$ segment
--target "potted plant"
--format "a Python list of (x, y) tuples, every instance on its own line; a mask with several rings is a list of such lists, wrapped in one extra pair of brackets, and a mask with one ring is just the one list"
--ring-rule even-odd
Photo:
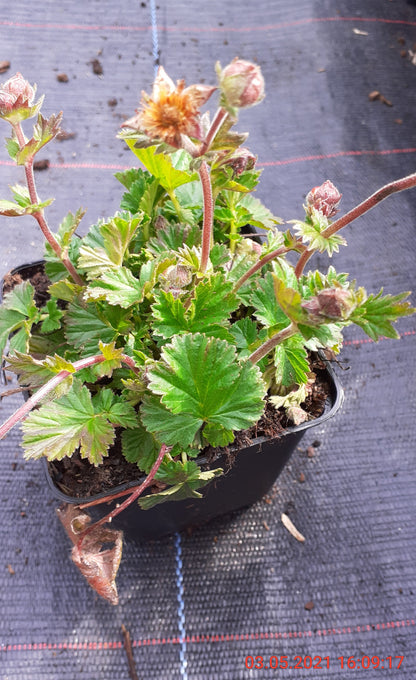
[[(343, 328), (355, 322), (376, 342), (380, 336), (398, 337), (392, 322), (414, 312), (404, 294), (370, 294), (330, 266), (326, 272), (304, 270), (315, 251), (331, 255), (346, 243), (339, 231), (388, 195), (416, 185), (416, 174), (390, 183), (342, 217), (334, 220), (342, 196), (329, 180), (307, 193), (304, 220), (292, 220), (292, 229), (282, 230), (280, 221), (253, 194), (260, 177), (255, 156), (244, 146), (247, 136), (233, 130), (240, 109), (260, 103), (265, 93), (260, 67), (237, 58), (224, 68), (217, 64), (217, 86), (175, 84), (160, 67), (150, 96), (144, 92), (140, 109), (123, 125), (119, 136), (146, 169), (133, 168), (115, 175), (124, 187), (119, 213), (92, 226), (82, 239), (75, 234), (84, 211), (69, 214), (53, 234), (44, 213), (51, 200), (38, 199), (33, 168), (35, 155), (59, 133), (62, 115), (42, 116), (42, 98), (35, 103), (35, 89), (18, 73), (0, 87), (0, 116), (12, 126), (6, 147), (12, 159), (24, 168), (26, 184), (12, 186), (13, 200), (0, 200), (0, 213), (7, 216), (34, 215), (46, 240), (44, 261), (17, 269), (5, 278), (0, 316), (0, 355), (8, 342), (7, 369), (16, 373), (28, 399), (0, 428), (0, 438), (22, 419), (24, 457), (48, 460), (50, 476), (65, 491), (71, 477), (86, 485), (95, 484), (99, 491), (94, 498), (71, 498), (58, 512), (74, 545), (71, 557), (94, 588), (111, 602), (117, 602), (115, 577), (121, 556), (122, 534), (109, 523), (134, 504), (145, 536), (154, 521), (155, 536), (252, 502), (270, 487), (290, 453), (286, 432), (290, 430), (294, 446), (313, 417), (326, 418), (338, 408), (342, 395), (325, 367), (325, 359), (340, 352)], [(116, 469), (134, 473), (127, 484), (112, 491), (106, 486)], [(220, 103), (213, 117), (200, 110), (216, 92)], [(89, 513), (111, 499), (114, 504), (93, 522)], [(22, 122), (35, 117), (32, 136), (25, 137)], [(277, 435), (281, 453), (272, 452), (266, 439)], [(307, 407), (320, 395), (319, 411), (310, 414)], [(244, 495), (235, 499), (235, 484)], [(175, 506), (186, 515), (175, 515)]]

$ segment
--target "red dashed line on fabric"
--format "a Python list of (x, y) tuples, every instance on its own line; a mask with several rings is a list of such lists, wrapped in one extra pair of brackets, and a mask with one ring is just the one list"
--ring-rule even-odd
[[(363, 339), (358, 339), (348, 340), (344, 341), (343, 344), (344, 346), (353, 345), (365, 344), (375, 342), (370, 338), (361, 338)], [(402, 337), (416, 335), (416, 330), (409, 330), (411, 331), (406, 331), (399, 334), (401, 339)], [(388, 340), (390, 340), (390, 338), (384, 337), (384, 336), (379, 338), (379, 341)]]
[[(173, 644), (194, 643), (235, 642), (257, 640), (274, 640), (308, 638), (323, 638), (329, 636), (338, 636), (356, 633), (361, 633), (411, 627), (416, 625), (415, 619), (407, 619), (378, 623), (320, 629), (314, 631), (310, 630), (302, 631), (268, 632), (237, 633), (223, 634), (206, 634), (188, 635), (184, 638), (179, 637), (145, 638), (132, 641), (133, 647), (158, 646)], [(0, 646), (0, 652), (50, 650), (48, 651), (63, 650), (96, 650), (119, 649), (123, 648), (123, 641), (110, 641), (98, 642), (87, 641), (83, 642), (33, 643), (8, 644)]]
[[(318, 160), (323, 160), (348, 156), (385, 155), (405, 153), (416, 153), (416, 147), (412, 147), (401, 149), (371, 150), (358, 150), (342, 151), (325, 154), (314, 155), (271, 161), (266, 161), (257, 163), (257, 167), (272, 167)], [(83, 163), (50, 163), (49, 167), (55, 169), (82, 169), (115, 170), (128, 170), (132, 165), (127, 165), (81, 162)], [(14, 161), (4, 160), (0, 160), (0, 166), (5, 166), (10, 167), (15, 165)]]
[[(209, 26), (205, 27), (195, 26), (159, 26), (159, 31), (172, 32), (218, 33), (231, 32), (239, 33), (256, 31), (260, 32), (277, 30), (316, 23), (335, 22), (376, 23), (411, 26), (416, 26), (416, 21), (383, 18), (381, 17), (347, 17), (338, 16), (334, 17), (313, 17), (301, 19), (295, 21), (281, 22), (270, 24), (255, 26), (238, 27), (234, 26)], [(0, 26), (5, 26), (11, 28), (65, 30), (74, 31), (78, 30), (83, 31), (110, 31), (135, 32), (152, 31), (152, 26), (99, 25), (44, 23), (21, 22), (5, 20), (0, 20)]]
[(358, 150), (342, 151), (325, 154), (312, 155), (272, 161), (261, 162), (256, 165), (264, 167), (271, 166), (279, 166), (309, 161), (324, 160), (333, 158), (350, 156), (383, 155), (406, 153), (416, 153), (416, 147), (410, 147), (408, 148), (399, 149), (373, 150)]

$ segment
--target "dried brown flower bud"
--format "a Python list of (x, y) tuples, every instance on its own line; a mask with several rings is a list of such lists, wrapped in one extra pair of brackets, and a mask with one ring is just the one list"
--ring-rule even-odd
[(244, 147), (241, 147), (230, 155), (226, 153), (223, 161), (218, 164), (221, 166), (231, 167), (235, 176), (241, 175), (244, 172), (253, 169), (258, 158), (248, 149)]
[(229, 64), (223, 70), (218, 62), (216, 67), (219, 79), (219, 83), (222, 93), (222, 104), (226, 109), (244, 108), (252, 106), (259, 103), (264, 97), (264, 80), (259, 66), (237, 57)]
[(35, 89), (26, 81), (20, 73), (16, 73), (15, 75), (0, 86), (0, 116), (10, 118), (10, 114), (20, 109), (31, 107), (35, 93)]
[(322, 213), (325, 217), (330, 218), (334, 216), (338, 211), (338, 206), (341, 199), (342, 195), (330, 180), (326, 180), (322, 185), (313, 188), (308, 194), (306, 198), (306, 210), (309, 212), (314, 209)]

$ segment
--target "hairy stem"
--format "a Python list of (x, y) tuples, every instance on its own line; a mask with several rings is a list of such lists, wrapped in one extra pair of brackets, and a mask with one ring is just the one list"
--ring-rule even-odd
[(254, 274), (266, 264), (272, 260), (294, 249), (293, 247), (280, 246), (281, 247), (269, 253), (255, 263), (236, 283), (234, 287), (233, 292), (235, 292)]
[[(0, 426), (0, 440), (19, 422), (38, 404), (65, 379), (74, 373), (71, 371), (63, 370), (58, 373), (45, 384), (39, 388), (36, 392)], [(85, 368), (102, 362), (106, 360), (105, 356), (101, 354), (85, 358), (77, 361), (73, 363), (74, 372), (77, 372)], [(137, 372), (137, 369), (132, 358), (123, 354), (121, 357), (121, 361), (130, 367), (133, 371)]]
[[(327, 238), (333, 235), (347, 225), (373, 208), (390, 195), (416, 186), (416, 173), (391, 182), (382, 187), (373, 194), (330, 225), (322, 232), (322, 236)], [(305, 265), (313, 254), (315, 250), (305, 250), (302, 254), (296, 266), (295, 273), (298, 278), (302, 275)]]
[[(152, 482), (162, 462), (164, 457), (169, 449), (164, 443), (162, 445), (156, 460), (145, 480), (137, 487), (135, 487), (133, 491), (127, 499), (113, 510), (98, 521), (90, 525), (80, 534), (77, 546), (80, 551), (81, 545), (86, 536), (92, 531), (106, 523), (110, 522), (119, 514), (135, 501)], [(107, 500), (111, 500), (111, 495), (110, 495)]]
[(215, 137), (228, 115), (228, 112), (224, 108), (220, 107), (217, 110), (212, 121), (206, 137), (201, 146), (198, 152), (200, 156), (204, 154), (208, 150), (212, 143)]
[(203, 194), (203, 210), (202, 247), (200, 269), (203, 274), (206, 271), (208, 263), (212, 237), (213, 227), (213, 215), (214, 209), (209, 169), (206, 161), (203, 161), (199, 170), (199, 172)]
[[(43, 210), (39, 210), (33, 214), (45, 238), (57, 256), (62, 262), (76, 284), (84, 286), (84, 282), (77, 272), (74, 266), (66, 254), (63, 252), (61, 247), (52, 233), (45, 219)], [(37, 193), (33, 169), (33, 162), (34, 158), (31, 154), (27, 159), (24, 165), (26, 180), (30, 198), (32, 204), (37, 204), (39, 200)], [(25, 139), (20, 122), (13, 126), (21, 150), (25, 144)]]
[(298, 330), (295, 324), (292, 321), (289, 326), (279, 332), (271, 337), (266, 341), (259, 347), (250, 355), (249, 360), (254, 364), (255, 364), (269, 353), (273, 349), (278, 345), (288, 338), (296, 334)]

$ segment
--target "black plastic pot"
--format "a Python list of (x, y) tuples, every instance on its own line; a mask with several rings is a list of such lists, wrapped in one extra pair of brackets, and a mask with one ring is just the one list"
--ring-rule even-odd
[[(337, 412), (343, 402), (343, 390), (332, 369), (329, 365), (327, 369), (331, 390), (324, 413), (316, 419), (287, 429), (278, 439), (267, 439), (263, 437), (254, 440), (251, 446), (239, 451), (231, 468), (223, 475), (215, 479), (201, 491), (203, 498), (166, 502), (148, 510), (142, 510), (135, 502), (113, 520), (113, 525), (126, 531), (129, 537), (138, 540), (157, 539), (169, 534), (194, 526), (200, 525), (225, 514), (251, 505), (262, 498), (271, 488), (306, 431), (323, 423)], [(51, 478), (45, 460), (45, 466), (48, 483), (56, 499), (65, 503), (80, 504), (108, 496), (109, 491), (84, 499), (69, 497), (58, 489)], [(226, 455), (222, 454), (215, 460), (210, 463), (209, 467), (227, 469), (228, 461)], [(90, 509), (95, 513), (106, 514), (115, 503), (103, 504)], [(116, 487), (110, 493), (117, 493), (141, 482), (141, 477), (134, 482)], [(93, 518), (98, 518), (100, 514), (95, 514)]]
[[(269, 439), (262, 437), (255, 439), (250, 446), (238, 452), (230, 469), (228, 457), (224, 453), (209, 463), (203, 458), (197, 461), (212, 469), (220, 467), (226, 470), (225, 474), (216, 478), (201, 491), (202, 498), (166, 502), (148, 510), (142, 510), (135, 502), (114, 519), (113, 526), (123, 529), (129, 537), (138, 540), (156, 539), (192, 526), (196, 526), (223, 515), (251, 505), (262, 498), (271, 488), (306, 431), (323, 423), (334, 415), (339, 409), (343, 400), (343, 390), (338, 379), (330, 365), (326, 369), (330, 388), (330, 392), (323, 414), (318, 418), (287, 429), (276, 439)], [(71, 497), (59, 490), (50, 475), (46, 459), (44, 459), (47, 482), (55, 498), (61, 502), (79, 505), (107, 497), (112, 493), (116, 494), (140, 483), (145, 478), (140, 476), (135, 481), (87, 498)], [(91, 507), (89, 511), (95, 520), (108, 513), (120, 499), (115, 501)], [(23, 276), (30, 268), (41, 264), (36, 263), (15, 269)]]

